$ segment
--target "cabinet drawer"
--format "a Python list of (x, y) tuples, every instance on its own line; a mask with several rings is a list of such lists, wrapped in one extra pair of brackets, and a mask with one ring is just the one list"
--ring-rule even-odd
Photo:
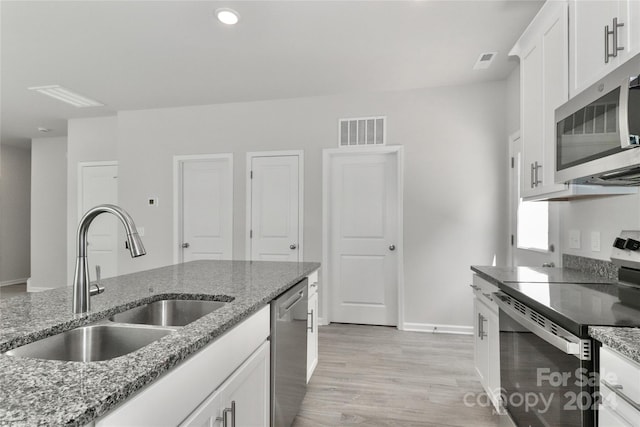
[(622, 398), (605, 386), (601, 386), (600, 391), (602, 399), (599, 409), (598, 419), (600, 427), (628, 426), (636, 426), (640, 425), (640, 412)]
[(601, 405), (598, 411), (598, 423), (599, 427), (633, 427), (633, 425), (627, 422), (609, 408)]
[(489, 282), (474, 274), (473, 279), (473, 284), (472, 286), (477, 297), (496, 313), (498, 310), (497, 306), (493, 300), (493, 293), (498, 292), (499, 288)]
[(318, 292), (318, 270), (315, 271), (308, 276), (308, 297), (310, 297)]
[(600, 352), (600, 378), (609, 384), (616, 387), (621, 394), (623, 394), (635, 403), (640, 405), (640, 366), (631, 360), (608, 348), (603, 346)]

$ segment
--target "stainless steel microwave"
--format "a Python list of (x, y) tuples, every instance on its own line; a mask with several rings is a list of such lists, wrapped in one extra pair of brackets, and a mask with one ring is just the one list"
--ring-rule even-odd
[(640, 186), (640, 55), (636, 55), (605, 77), (570, 100), (555, 111), (556, 133), (556, 160), (555, 179), (556, 183), (570, 183), (605, 185), (631, 185)]

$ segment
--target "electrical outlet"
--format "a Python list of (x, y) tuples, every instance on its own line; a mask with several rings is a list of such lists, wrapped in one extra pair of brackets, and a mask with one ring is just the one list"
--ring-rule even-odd
[(569, 248), (574, 249), (580, 249), (581, 247), (581, 234), (579, 230), (569, 230), (568, 235), (568, 244)]
[(598, 231), (592, 231), (591, 234), (591, 251), (596, 252), (600, 252), (601, 248), (600, 240), (600, 232)]

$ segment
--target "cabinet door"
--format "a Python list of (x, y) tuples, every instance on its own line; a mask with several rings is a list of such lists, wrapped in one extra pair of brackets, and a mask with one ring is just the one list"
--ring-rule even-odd
[(488, 367), (489, 358), (488, 347), (489, 342), (487, 338), (487, 324), (488, 322), (487, 311), (483, 303), (476, 297), (474, 300), (474, 317), (475, 321), (474, 334), (474, 353), (475, 369), (485, 390), (487, 389)]
[(309, 296), (308, 307), (308, 319), (307, 344), (307, 382), (309, 381), (317, 364), (318, 360), (318, 323), (317, 321), (319, 301), (317, 292)]
[(605, 40), (605, 34), (606, 26), (612, 27), (613, 19), (617, 14), (619, 5), (617, 1), (605, 0), (590, 1), (580, 0), (573, 0), (570, 4), (570, 43), (571, 47), (570, 78), (571, 82), (570, 95), (574, 96), (615, 67), (615, 58), (609, 58), (608, 62), (605, 62), (605, 41), (606, 39), (610, 48), (612, 39), (609, 35)]
[[(180, 425), (192, 427), (234, 425), (240, 426), (265, 427), (269, 426), (270, 402), (269, 396), (270, 374), (270, 342), (266, 342), (255, 352), (202, 404)], [(223, 423), (226, 416), (227, 424)]]
[(536, 188), (538, 184), (536, 177), (536, 168), (543, 163), (542, 140), (543, 135), (542, 124), (542, 104), (543, 100), (542, 75), (542, 48), (537, 44), (529, 49), (521, 58), (521, 133), (523, 141), (523, 156), (521, 186), (521, 195), (525, 197), (536, 194)]
[(568, 99), (568, 5), (563, 2), (548, 2), (543, 7), (530, 26), (515, 46), (512, 52), (520, 56), (521, 76), (521, 136), (523, 143), (520, 183), (521, 197), (529, 198), (564, 190), (566, 185), (556, 185), (554, 180), (555, 168), (555, 109)]

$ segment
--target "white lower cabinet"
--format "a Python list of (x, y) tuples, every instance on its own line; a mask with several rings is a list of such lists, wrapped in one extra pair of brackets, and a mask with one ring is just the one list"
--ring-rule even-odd
[(600, 386), (601, 402), (598, 409), (598, 427), (636, 426), (640, 425), (640, 364), (607, 347), (603, 346), (600, 350)]
[(318, 288), (318, 273), (317, 271), (308, 276), (308, 317), (307, 340), (307, 381), (308, 383), (318, 363), (318, 315), (319, 311)]
[(265, 427), (269, 425), (269, 379), (270, 367), (269, 363), (270, 349), (269, 342), (265, 342), (259, 349), (197, 409), (180, 425), (186, 427), (240, 426)]
[(475, 321), (474, 332), (474, 354), (475, 370), (479, 377), (480, 381), (496, 410), (501, 413), (500, 398), (500, 360), (498, 307), (493, 300), (492, 294), (498, 291), (497, 287), (475, 275), (473, 279), (474, 299), (474, 317)]
[[(215, 424), (216, 419), (222, 416), (224, 408), (231, 408), (231, 402), (236, 401), (236, 426), (269, 426), (269, 405), (270, 393), (269, 364), (270, 306), (267, 305), (230, 330), (149, 385), (94, 422), (96, 427), (115, 426), (160, 426), (195, 425), (222, 426), (226, 424)], [(226, 411), (227, 426), (231, 425), (231, 414)]]

